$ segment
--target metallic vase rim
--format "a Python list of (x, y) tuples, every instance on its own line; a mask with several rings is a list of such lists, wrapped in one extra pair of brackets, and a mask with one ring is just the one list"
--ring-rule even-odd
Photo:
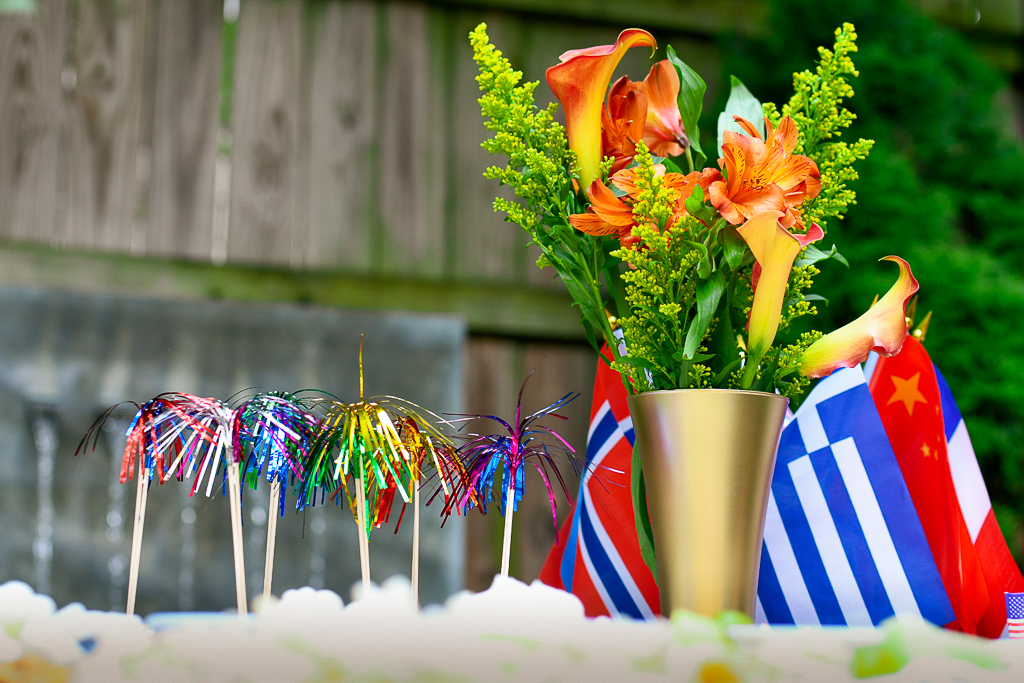
[(789, 398), (779, 394), (759, 391), (721, 388), (677, 388), (675, 389), (664, 389), (641, 392), (631, 395), (630, 398), (656, 394), (665, 394), (679, 392), (695, 392), (718, 393), (743, 394), (761, 396), (768, 398), (781, 399), (788, 403)]

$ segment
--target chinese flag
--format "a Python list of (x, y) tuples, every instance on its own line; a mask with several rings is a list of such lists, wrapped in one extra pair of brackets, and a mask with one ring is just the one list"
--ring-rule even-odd
[[(951, 472), (944, 427), (941, 398), (933, 364), (920, 342), (908, 335), (901, 352), (892, 357), (879, 359), (869, 382), (869, 388), (902, 471), (956, 617), (946, 628), (974, 634), (979, 632), (979, 624), (991, 601), (980, 562), (960, 508)], [(1000, 624), (997, 631), (979, 633), (989, 637), (999, 637), (1005, 624)], [(996, 595), (995, 600), (1002, 601), (1002, 595)]]

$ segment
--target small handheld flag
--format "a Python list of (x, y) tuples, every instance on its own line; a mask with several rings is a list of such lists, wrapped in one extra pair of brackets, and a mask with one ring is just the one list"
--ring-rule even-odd
[[(910, 493), (956, 617), (947, 627), (968, 633), (979, 633), (979, 623), (991, 600), (977, 554), (958, 502), (944, 428), (942, 402), (935, 369), (921, 343), (912, 336), (908, 336), (900, 353), (891, 357), (879, 358), (873, 367), (869, 388)], [(982, 633), (996, 638), (1002, 630), (1001, 622), (996, 633)]]
[(587, 616), (622, 615), (638, 619), (651, 619), (660, 612), (660, 597), (653, 575), (641, 556), (637, 538), (630, 484), (634, 434), (623, 385), (618, 374), (602, 362), (598, 362), (587, 444), (586, 462), (573, 515), (566, 520), (540, 574), (541, 582), (569, 591), (581, 599)]
[(860, 366), (836, 371), (816, 386), (783, 431), (768, 507), (758, 589), (757, 621), (775, 624), (874, 625), (895, 614), (916, 614), (940, 626), (954, 620), (953, 612), (901, 472), (868, 389)]
[(1014, 639), (1024, 639), (1024, 592), (1005, 592), (1005, 603), (1007, 618), (1007, 627), (1009, 638)]

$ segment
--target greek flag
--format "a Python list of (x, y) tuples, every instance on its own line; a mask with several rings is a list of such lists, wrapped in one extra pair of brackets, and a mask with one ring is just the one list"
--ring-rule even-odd
[(867, 386), (861, 367), (839, 370), (819, 383), (783, 429), (768, 506), (758, 588), (756, 622), (773, 624), (876, 625), (893, 614), (915, 614), (941, 626), (955, 618), (904, 479)]

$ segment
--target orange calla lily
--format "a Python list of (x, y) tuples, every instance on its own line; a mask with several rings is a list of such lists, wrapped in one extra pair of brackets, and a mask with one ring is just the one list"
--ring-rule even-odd
[(637, 87), (647, 98), (647, 112), (643, 140), (654, 155), (663, 157), (682, 155), (688, 142), (677, 103), (680, 87), (679, 77), (675, 67), (667, 60), (663, 60), (653, 65), (647, 77)]
[(787, 116), (782, 119), (776, 129), (765, 116), (767, 134), (764, 140), (750, 123), (740, 117), (734, 117), (749, 135), (728, 131), (723, 136), (723, 158), (718, 161), (727, 174), (727, 179), (711, 184), (710, 191), (712, 204), (727, 221), (735, 226), (762, 211), (779, 211), (784, 213), (782, 221), (784, 227), (801, 229), (799, 212), (794, 209), (806, 199), (816, 197), (821, 188), (820, 173), (814, 161), (803, 155), (791, 154), (797, 143), (797, 125)]
[(799, 240), (782, 227), (779, 221), (784, 214), (780, 211), (766, 211), (756, 215), (737, 229), (740, 235), (748, 245), (761, 268), (761, 273), (753, 299), (749, 320), (748, 351), (747, 365), (749, 374), (771, 346), (777, 332), (789, 276), (794, 261), (802, 248)]
[(919, 285), (906, 261), (898, 256), (888, 256), (880, 260), (893, 261), (899, 265), (900, 273), (898, 280), (883, 297), (858, 319), (834, 331), (815, 342), (804, 352), (799, 369), (802, 375), (814, 378), (827, 376), (837, 369), (850, 367), (864, 361), (872, 350), (883, 356), (895, 355), (901, 349), (907, 334), (905, 311), (907, 302), (918, 291)]
[(609, 82), (614, 71), (626, 50), (635, 46), (649, 46), (656, 49), (656, 43), (652, 35), (642, 29), (627, 29), (619, 35), (614, 45), (599, 46), (566, 52), (560, 56), (560, 63), (549, 68), (546, 73), (547, 82), (565, 110), (567, 135), (570, 149), (576, 153), (580, 169), (581, 187), (588, 187), (598, 176), (601, 159), (601, 115)]
[[(803, 234), (793, 234), (794, 238), (799, 242), (801, 248), (805, 247), (823, 238), (824, 236), (824, 230), (816, 223), (812, 223), (811, 227)], [(760, 263), (754, 262), (751, 281), (752, 289), (756, 292), (757, 287), (761, 272), (761, 268)]]

